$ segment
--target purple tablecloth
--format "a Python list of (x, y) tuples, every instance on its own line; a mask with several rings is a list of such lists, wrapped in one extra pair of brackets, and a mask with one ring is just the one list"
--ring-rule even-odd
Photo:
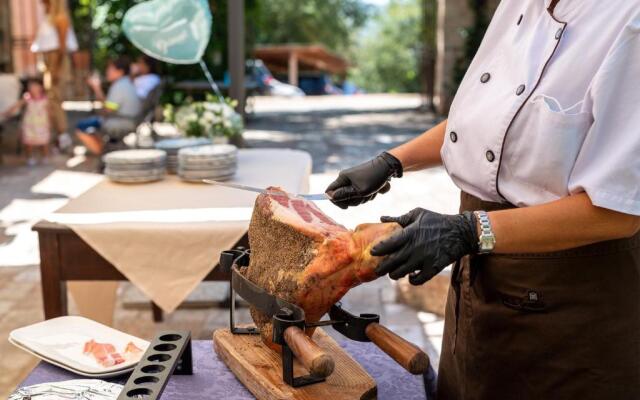
[[(193, 352), (194, 374), (190, 376), (172, 376), (162, 396), (162, 400), (207, 399), (223, 398), (227, 400), (242, 400), (254, 398), (251, 394), (216, 355), (211, 341), (193, 341)], [(353, 358), (361, 364), (376, 381), (378, 386), (378, 398), (382, 400), (391, 399), (411, 400), (416, 399), (425, 399), (425, 382), (427, 387), (427, 392), (432, 393), (435, 386), (435, 375), (432, 370), (426, 377), (412, 375), (408, 373), (371, 343), (362, 343), (351, 341), (345, 341), (340, 344)], [(82, 378), (72, 373), (42, 361), (21, 384), (20, 387), (41, 383), (61, 381)], [(127, 375), (109, 381), (124, 384)]]

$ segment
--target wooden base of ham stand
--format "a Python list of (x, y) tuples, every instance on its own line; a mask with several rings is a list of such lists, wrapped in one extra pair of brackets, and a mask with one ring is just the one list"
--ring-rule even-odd
[[(377, 394), (377, 386), (372, 377), (329, 336), (322, 329), (317, 328), (313, 337), (314, 341), (330, 355), (335, 360), (335, 370), (324, 382), (298, 388), (294, 388), (285, 384), (282, 378), (282, 364), (280, 355), (263, 344), (259, 335), (234, 335), (227, 329), (216, 330), (213, 335), (214, 348), (218, 355), (256, 398), (260, 400), (280, 400), (299, 399), (312, 400), (375, 399)], [(296, 375), (303, 375), (309, 373), (296, 363), (294, 370)]]

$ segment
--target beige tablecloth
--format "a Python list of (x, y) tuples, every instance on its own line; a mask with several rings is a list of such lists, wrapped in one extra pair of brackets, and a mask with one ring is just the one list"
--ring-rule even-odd
[[(95, 250), (110, 262), (144, 293), (167, 313), (173, 311), (217, 264), (220, 252), (230, 248), (246, 233), (255, 197), (253, 193), (204, 184), (182, 182), (174, 175), (160, 182), (136, 185), (120, 184), (105, 180), (69, 203), (46, 219), (67, 225)], [(232, 182), (261, 187), (279, 186), (293, 193), (307, 193), (311, 164), (310, 156), (306, 152), (278, 149), (240, 150), (238, 171)], [(86, 304), (78, 304), (82, 314), (90, 314), (86, 301), (91, 302), (91, 294), (98, 286), (79, 288), (77, 283), (70, 287), (74, 292), (76, 302)]]

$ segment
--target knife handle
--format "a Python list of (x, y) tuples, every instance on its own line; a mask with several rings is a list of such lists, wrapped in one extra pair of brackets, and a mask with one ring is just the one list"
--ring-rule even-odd
[(283, 335), (284, 339), (296, 357), (310, 373), (311, 375), (319, 377), (327, 377), (333, 372), (335, 364), (333, 358), (330, 356), (299, 328), (295, 326), (291, 326), (284, 331)]
[(370, 323), (365, 330), (367, 337), (383, 351), (409, 372), (415, 375), (421, 374), (427, 371), (430, 362), (428, 356), (420, 348), (399, 336), (387, 328), (377, 323)]

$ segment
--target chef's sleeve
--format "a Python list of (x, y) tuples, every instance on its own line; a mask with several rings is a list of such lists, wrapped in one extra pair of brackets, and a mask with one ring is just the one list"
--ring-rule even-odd
[(586, 192), (594, 205), (624, 213), (640, 216), (640, 26), (629, 25), (623, 32), (599, 69), (592, 83), (588, 99), (592, 104), (591, 110), (594, 121), (584, 141), (569, 179), (569, 193)]

